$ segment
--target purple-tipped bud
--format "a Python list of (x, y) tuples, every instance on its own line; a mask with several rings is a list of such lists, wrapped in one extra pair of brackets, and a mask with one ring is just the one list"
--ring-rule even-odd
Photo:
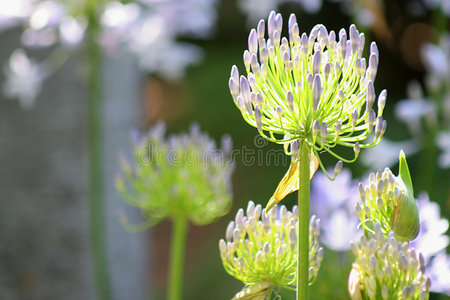
[(285, 66), (287, 66), (289, 62), (290, 58), (289, 51), (285, 51), (283, 54), (283, 59)]
[(321, 53), (320, 51), (316, 51), (313, 56), (312, 63), (312, 72), (314, 76), (320, 72), (321, 62)]
[(334, 177), (336, 177), (342, 170), (343, 166), (343, 162), (340, 160), (336, 163), (334, 171)]
[(375, 128), (375, 139), (379, 139), (381, 136), (381, 135), (383, 128), (383, 123), (384, 121), (382, 117), (381, 116), (377, 118)]
[(265, 64), (261, 64), (261, 68), (260, 66), (261, 71), (261, 75), (264, 80), (267, 76), (267, 68)]
[(330, 74), (331, 68), (331, 67), (330, 63), (327, 62), (324, 67), (323, 73), (324, 73), (325, 80), (327, 81)]
[(369, 81), (367, 85), (366, 100), (366, 112), (373, 108), (372, 107), (375, 101), (375, 96), (376, 98), (373, 82), (371, 81)]
[(230, 77), (233, 78), (236, 83), (239, 89), (239, 73), (238, 69), (236, 65), (233, 65), (231, 70)]
[(276, 30), (275, 30), (273, 34), (273, 43), (275, 47), (279, 47), (280, 43), (281, 36), (280, 35), (280, 31)]
[(281, 106), (277, 106), (276, 108), (276, 112), (279, 118), (280, 118), (281, 120), (283, 111), (281, 107)]
[(289, 109), (293, 112), (294, 110), (293, 95), (291, 91), (289, 90), (286, 94), (286, 98)]
[(234, 221), (230, 221), (228, 225), (226, 231), (226, 240), (227, 242), (231, 242), (233, 237), (233, 232), (235, 228)]
[(369, 58), (369, 67), (368, 67), (366, 76), (368, 80), (370, 80), (374, 81), (377, 73), (378, 63), (378, 56), (374, 53), (372, 53)]
[(290, 143), (291, 151), (293, 156), (297, 155), (299, 150), (299, 144), (298, 140), (294, 140), (294, 141)]
[(283, 37), (281, 40), (281, 45), (283, 45), (285, 47), (286, 51), (289, 49), (289, 43), (286, 37)]
[(354, 128), (356, 125), (358, 118), (358, 110), (356, 109), (352, 112), (351, 116), (352, 120), (352, 127)]
[(290, 30), (295, 26), (293, 25), (297, 24), (297, 20), (295, 14), (292, 13), (289, 18), (288, 23), (289, 30)]
[(269, 53), (266, 47), (260, 49), (260, 56), (261, 60), (264, 64), (268, 64)]
[(364, 50), (365, 42), (365, 37), (364, 33), (360, 33), (359, 35), (358, 52), (358, 54), (359, 58), (362, 54)]
[(385, 90), (383, 90), (380, 94), (378, 98), (378, 115), (381, 116), (383, 112), (385, 106), (387, 94), (387, 91)]
[(340, 135), (342, 127), (342, 122), (341, 120), (337, 120), (336, 123), (335, 128), (336, 138), (336, 140), (339, 135)]
[(364, 77), (364, 75), (366, 68), (366, 60), (365, 58), (361, 58), (361, 63), (359, 71), (359, 75), (360, 77)]
[(313, 110), (316, 111), (318, 110), (320, 98), (321, 97), (322, 89), (320, 77), (318, 74), (314, 76), (313, 87), (312, 91), (313, 105)]
[(355, 25), (353, 23), (350, 27), (349, 31), (350, 37), (351, 46), (352, 50), (352, 54), (354, 54), (358, 51), (359, 41), (359, 34), (357, 29)]
[(307, 78), (308, 88), (311, 89), (313, 88), (313, 84), (314, 78), (311, 73), (308, 72), (307, 74)]
[(322, 122), (320, 126), (321, 143), (323, 144), (327, 141), (326, 140), (328, 134), (328, 130), (326, 122)]
[(244, 107), (244, 101), (242, 97), (243, 96), (238, 96), (236, 102), (240, 110), (242, 111)]
[(275, 59), (275, 50), (273, 46), (269, 46), (268, 48), (269, 56), (271, 59)]
[(230, 78), (229, 81), (229, 88), (232, 96), (235, 102), (239, 93), (239, 89), (237, 84), (235, 80), (232, 78)]
[(335, 75), (337, 78), (340, 74), (341, 70), (341, 66), (339, 62), (335, 62), (334, 67)]
[(257, 36), (258, 40), (262, 40), (264, 39), (265, 31), (265, 21), (262, 19), (261, 19), (258, 24), (257, 27)]
[(220, 238), (219, 245), (220, 253), (222, 258), (225, 258), (226, 256), (227, 248), (225, 240), (221, 239)]
[(261, 132), (262, 130), (262, 120), (261, 111), (259, 105), (256, 104), (255, 107), (255, 119), (257, 127), (258, 132)]
[(359, 142), (356, 142), (353, 148), (355, 155), (356, 156), (358, 156), (360, 152), (360, 146)]
[(251, 55), (249, 51), (247, 50), (245, 50), (243, 55), (243, 59), (244, 63), (247, 73), (250, 72)]
[(298, 43), (299, 37), (299, 28), (297, 23), (295, 23), (291, 29), (289, 31), (289, 36), (290, 44), (293, 45), (296, 43)]
[(240, 84), (241, 94), (244, 100), (249, 99), (250, 99), (250, 94), (251, 92), (249, 84), (247, 79), (245, 76), (241, 75), (240, 80)]
[(270, 39), (274, 38), (273, 37), (273, 34), (276, 29), (276, 13), (273, 11), (271, 11), (268, 18), (268, 34)]
[(318, 121), (319, 120), (315, 120), (314, 119), (312, 128), (313, 134), (313, 136), (316, 137), (320, 131), (320, 125)]
[(275, 20), (276, 22), (276, 31), (277, 29), (279, 33), (280, 32), (282, 31), (283, 21), (282, 16), (279, 12), (276, 16)]
[(331, 52), (334, 52), (336, 48), (336, 35), (334, 31), (330, 31), (328, 38), (328, 46)]
[(253, 73), (255, 74), (259, 74), (260, 69), (257, 58), (256, 54), (252, 54), (251, 57), (251, 68)]
[(339, 33), (339, 42), (341, 57), (344, 58), (345, 58), (346, 51), (347, 39), (347, 35), (345, 29), (341, 29)]
[(366, 120), (366, 121), (369, 125), (369, 131), (370, 133), (373, 129), (373, 127), (376, 117), (375, 111), (372, 109), (371, 109)]
[(256, 81), (255, 77), (253, 73), (249, 73), (248, 76), (248, 81), (250, 86), (252, 90), (256, 90)]
[(379, 57), (379, 51), (377, 46), (375, 42), (372, 42), (370, 46), (370, 54), (374, 54), (372, 53), (376, 54), (377, 57)]
[(297, 244), (297, 239), (296, 230), (294, 226), (291, 226), (289, 230), (289, 243), (290, 247), (292, 250), (296, 248)]
[(256, 54), (258, 49), (258, 45), (257, 34), (255, 29), (251, 29), (248, 39), (248, 48), (250, 53), (252, 54)]

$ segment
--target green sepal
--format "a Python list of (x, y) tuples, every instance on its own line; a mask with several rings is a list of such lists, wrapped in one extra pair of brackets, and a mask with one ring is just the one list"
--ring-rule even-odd
[(403, 183), (406, 189), (406, 193), (403, 191), (397, 204), (394, 209), (392, 220), (392, 229), (399, 241), (410, 241), (416, 238), (420, 229), (420, 225), (418, 208), (415, 201), (411, 177), (404, 152), (401, 150), (399, 158), (399, 176)]

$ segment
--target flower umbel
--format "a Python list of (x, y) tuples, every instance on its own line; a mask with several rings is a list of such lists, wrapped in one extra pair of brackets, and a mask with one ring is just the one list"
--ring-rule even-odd
[[(269, 16), (267, 25), (268, 39), (265, 39), (265, 22), (261, 19), (256, 30), (252, 28), (248, 41), (249, 49), (245, 51), (243, 57), (247, 76), (240, 76), (236, 66), (232, 67), (229, 87), (235, 103), (240, 110), (246, 122), (257, 128), (259, 133), (268, 140), (276, 143), (285, 144), (295, 141), (306, 141), (318, 159), (318, 152), (327, 151), (338, 159), (347, 162), (355, 161), (361, 148), (367, 148), (378, 144), (387, 126), (382, 117), (386, 99), (386, 90), (382, 91), (378, 98), (378, 113), (373, 110), (376, 96), (373, 83), (376, 76), (379, 58), (377, 46), (372, 42), (368, 61), (362, 57), (365, 41), (364, 33), (359, 33), (354, 25), (350, 26), (349, 33), (341, 29), (337, 38), (334, 31), (328, 32), (324, 25), (316, 25), (308, 36), (305, 32), (300, 36), (295, 15), (291, 14), (288, 24), (289, 30), (289, 38), (281, 38), (282, 16), (272, 11)], [(355, 155), (353, 159), (345, 159), (330, 149), (338, 145), (354, 148)], [(363, 143), (373, 131), (375, 136), (371, 142)]]
[(231, 202), (231, 174), (234, 168), (230, 158), (231, 140), (228, 136), (223, 136), (221, 149), (217, 149), (214, 141), (205, 134), (201, 133), (198, 125), (192, 125), (189, 134), (173, 135), (164, 140), (165, 127), (163, 123), (159, 123), (144, 137), (135, 139), (134, 148), (134, 160), (131, 164), (122, 159), (121, 163), (123, 172), (117, 182), (117, 187), (126, 202), (139, 208), (149, 222), (142, 225), (146, 228), (168, 217), (182, 215), (197, 225), (207, 224), (224, 215), (228, 212)]
[(413, 249), (409, 250), (407, 242), (401, 243), (397, 241), (393, 232), (389, 233), (389, 237), (385, 237), (378, 224), (375, 228), (375, 234), (371, 234), (369, 239), (363, 236), (359, 245), (352, 244), (352, 250), (356, 258), (350, 273), (348, 284), (349, 290), (352, 300), (361, 299), (428, 299), (431, 280), (424, 275), (425, 262), (421, 254), (417, 255)]
[(399, 176), (394, 176), (390, 169), (387, 168), (383, 171), (379, 170), (376, 174), (372, 172), (369, 176), (369, 181), (367, 185), (359, 184), (359, 190), (361, 199), (361, 203), (356, 203), (356, 210), (361, 222), (362, 226), (366, 232), (374, 233), (374, 228), (378, 223), (383, 233), (387, 235), (390, 231), (394, 232), (398, 240), (407, 241), (414, 239), (419, 232), (420, 227), (418, 209), (414, 197), (411, 180), (404, 152), (400, 152), (400, 167)]
[[(221, 239), (219, 243), (220, 253), (225, 270), (231, 275), (247, 285), (253, 285), (263, 282), (268, 282), (272, 285), (291, 289), (295, 288), (296, 278), (297, 253), (296, 249), (297, 243), (298, 210), (295, 205), (291, 213), (285, 206), (279, 206), (272, 208), (267, 215), (261, 205), (256, 205), (250, 200), (245, 216), (243, 209), (239, 209), (234, 220), (230, 222), (226, 231), (226, 239)], [(323, 257), (323, 251), (318, 242), (319, 232), (319, 219), (313, 216), (310, 222), (310, 246), (309, 255), (310, 259), (309, 276), (310, 285), (315, 280)]]

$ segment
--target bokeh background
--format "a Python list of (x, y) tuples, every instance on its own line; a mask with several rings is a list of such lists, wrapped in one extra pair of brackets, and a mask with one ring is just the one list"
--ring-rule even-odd
[[(118, 220), (121, 213), (138, 223), (141, 218), (138, 211), (122, 203), (114, 188), (114, 181), (119, 171), (117, 156), (131, 152), (129, 133), (134, 127), (144, 131), (161, 119), (166, 122), (169, 133), (185, 131), (195, 121), (218, 142), (224, 133), (232, 136), (234, 148), (255, 153), (255, 157), (268, 151), (282, 152), (281, 147), (257, 140), (257, 130), (246, 124), (232, 100), (227, 86), (231, 67), (234, 63), (243, 71), (242, 53), (246, 49), (249, 30), (273, 8), (282, 13), (285, 24), (291, 12), (296, 14), (301, 32), (308, 32), (318, 22), (337, 32), (353, 23), (366, 35), (366, 46), (372, 40), (377, 42), (381, 54), (375, 89), (378, 94), (383, 88), (388, 90), (385, 118), (388, 123), (385, 139), (398, 142), (395, 147), (384, 147), (381, 156), (376, 153), (365, 160), (346, 166), (355, 179), (381, 167), (375, 163), (390, 155), (396, 157), (403, 142), (409, 150), (408, 160), (416, 193), (427, 192), (431, 201), (438, 203), (442, 220), (450, 217), (450, 159), (440, 158), (450, 151), (450, 143), (438, 142), (441, 133), (449, 134), (450, 72), (450, 45), (433, 55), (444, 69), (443, 86), (435, 92), (430, 76), (434, 71), (423, 57), (426, 43), (437, 44), (449, 30), (449, 1), (406, 0), (402, 1), (363, 0), (309, 1), (242, 0), (174, 1), (139, 1), (149, 12), (149, 19), (168, 18), (173, 31), (163, 32), (156, 21), (149, 22), (137, 32), (119, 22), (120, 13), (101, 20), (105, 30), (97, 39), (102, 46), (103, 183), (105, 192), (106, 238), (109, 270), (114, 299), (165, 299), (170, 223), (164, 222), (144, 232), (135, 234), (126, 231)], [(0, 299), (95, 299), (88, 227), (88, 119), (85, 40), (51, 39), (41, 32), (62, 24), (38, 19), (45, 18), (45, 13), (30, 18), (31, 10), (12, 8), (10, 1), (0, 1), (0, 62), (4, 70), (1, 80), (4, 92), (0, 98)], [(203, 227), (189, 226), (183, 299), (230, 299), (243, 285), (228, 275), (223, 269), (218, 250), (218, 240), (224, 236), (227, 224), (249, 200), (265, 204), (288, 167), (288, 160), (246, 162), (238, 155), (233, 179), (233, 205), (230, 213), (213, 224)], [(311, 299), (347, 299), (347, 278), (353, 256), (347, 252), (326, 248), (324, 261), (311, 293)], [(430, 114), (426, 104), (406, 114), (415, 124), (402, 121), (397, 103), (413, 96), (411, 81), (417, 81), (425, 91), (418, 98), (440, 103)], [(43, 71), (36, 71), (40, 81), (24, 75), (12, 84), (10, 79), (27, 68), (27, 63), (12, 68), (11, 55), (18, 48), (26, 49), (27, 58), (36, 63), (52, 60)], [(172, 50), (166, 43), (182, 43), (196, 48)], [(99, 15), (109, 7), (107, 1), (98, 1)], [(297, 200), (291, 195), (283, 201), (290, 208)], [(71, 1), (53, 1), (70, 11)], [(186, 24), (175, 23), (180, 14), (185, 14)], [(326, 165), (333, 168), (335, 161), (325, 158)], [(22, 95), (21, 89), (33, 90), (32, 95)], [(142, 39), (131, 43), (128, 39), (134, 35)], [(433, 294), (432, 299), (446, 299), (444, 295)], [(30, 27), (36, 32), (23, 36)], [(80, 32), (87, 28), (78, 22)], [(281, 292), (287, 300), (292, 294)], [(145, 44), (145, 39), (152, 40), (152, 45)], [(393, 161), (391, 168), (398, 172)], [(316, 189), (326, 188), (315, 184)]]

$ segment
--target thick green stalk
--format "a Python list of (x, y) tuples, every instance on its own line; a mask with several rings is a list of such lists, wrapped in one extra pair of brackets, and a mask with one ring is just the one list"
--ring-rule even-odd
[(298, 208), (299, 213), (298, 220), (298, 252), (297, 275), (297, 300), (308, 300), (309, 268), (309, 215), (310, 181), (310, 150), (305, 140), (300, 141), (299, 174)]
[(89, 25), (87, 31), (86, 43), (88, 103), (88, 144), (89, 166), (89, 197), (90, 219), (90, 233), (94, 271), (94, 275), (96, 282), (97, 294), (97, 298), (101, 300), (106, 300), (111, 299), (111, 294), (109, 278), (107, 266), (107, 257), (105, 243), (105, 224), (103, 195), (102, 156), (102, 107), (101, 60), (101, 50), (97, 42), (99, 25), (94, 8), (88, 10)]
[(169, 273), (168, 296), (168, 300), (178, 300), (182, 299), (183, 278), (184, 266), (184, 261), (186, 242), (187, 227), (188, 223), (186, 217), (181, 215), (182, 216), (174, 216), (173, 220), (173, 224), (171, 245), (170, 262), (169, 261), (170, 269)]

